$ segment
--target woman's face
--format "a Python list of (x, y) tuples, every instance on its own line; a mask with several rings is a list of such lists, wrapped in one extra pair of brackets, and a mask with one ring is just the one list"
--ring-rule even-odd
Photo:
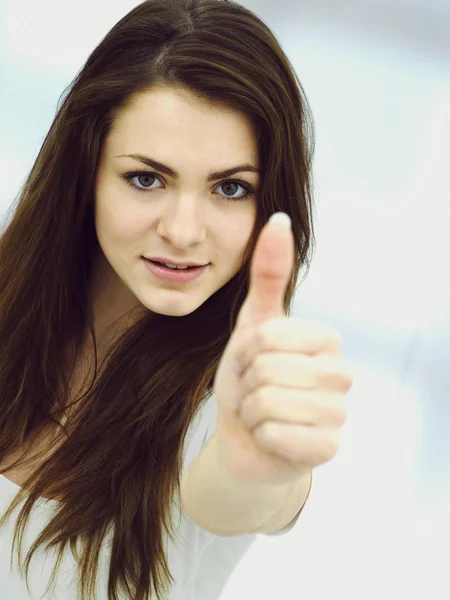
[[(160, 87), (139, 94), (117, 115), (103, 149), (96, 183), (95, 224), (101, 252), (99, 272), (101, 295), (108, 300), (108, 305), (124, 311), (139, 303), (152, 312), (174, 316), (183, 316), (193, 312), (230, 280), (241, 269), (243, 255), (254, 226), (256, 214), (256, 194), (259, 186), (258, 157), (255, 134), (246, 116), (230, 108), (201, 100), (179, 88)], [(162, 267), (146, 259), (161, 260), (172, 264), (207, 265), (201, 270), (178, 270)]]

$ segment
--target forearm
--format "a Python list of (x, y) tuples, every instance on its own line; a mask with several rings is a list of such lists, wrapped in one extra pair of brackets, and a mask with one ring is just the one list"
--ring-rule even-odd
[(302, 476), (294, 483), (275, 485), (256, 485), (236, 480), (221, 463), (217, 439), (214, 434), (184, 474), (181, 484), (181, 498), (184, 509), (190, 518), (203, 528), (217, 535), (228, 536), (251, 533), (271, 533), (281, 529), (292, 521), (305, 503), (310, 489), (311, 473)]

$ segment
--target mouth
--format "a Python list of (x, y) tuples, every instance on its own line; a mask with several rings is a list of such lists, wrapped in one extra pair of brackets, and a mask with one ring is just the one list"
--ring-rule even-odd
[(188, 283), (200, 278), (209, 266), (209, 264), (197, 266), (189, 266), (177, 267), (176, 265), (168, 266), (167, 265), (155, 260), (142, 257), (148, 270), (151, 274), (161, 280), (174, 283)]
[(153, 264), (161, 266), (169, 269), (176, 270), (190, 270), (194, 268), (199, 268), (197, 267), (192, 265), (186, 266), (177, 265), (173, 263), (163, 263), (165, 262), (149, 260), (149, 262), (152, 262)]
[(192, 261), (177, 261), (158, 257), (152, 258), (143, 257), (145, 260), (157, 265), (158, 265), (175, 270), (185, 270), (189, 269), (202, 268), (207, 266), (211, 263), (199, 263)]

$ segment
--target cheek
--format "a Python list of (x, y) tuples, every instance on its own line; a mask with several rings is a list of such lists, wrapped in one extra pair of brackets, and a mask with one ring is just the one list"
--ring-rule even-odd
[(146, 225), (146, 220), (139, 210), (131, 203), (126, 203), (121, 199), (116, 198), (112, 195), (108, 195), (107, 202), (105, 196), (99, 197), (96, 206), (96, 226), (98, 235), (104, 239), (117, 242), (129, 242), (138, 239), (144, 233)]
[(249, 213), (241, 218), (230, 221), (227, 227), (222, 226), (218, 232), (219, 239), (221, 240), (221, 247), (224, 254), (232, 258), (233, 266), (240, 266), (240, 262), (246, 249), (253, 230), (256, 216), (254, 213)]

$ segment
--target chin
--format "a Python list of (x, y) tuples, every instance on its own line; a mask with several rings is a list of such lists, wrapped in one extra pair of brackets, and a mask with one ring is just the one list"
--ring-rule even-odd
[(158, 306), (153, 304), (152, 306), (149, 306), (149, 309), (152, 313), (166, 316), (179, 317), (183, 316), (188, 313), (180, 307), (180, 308), (173, 307), (173, 308), (165, 306)]
[(187, 297), (181, 298), (169, 298), (165, 297), (159, 301), (154, 298), (150, 301), (141, 303), (152, 313), (175, 317), (181, 317), (189, 315), (198, 309), (206, 300), (206, 298), (200, 302), (187, 301)]
[(179, 310), (173, 309), (175, 310), (170, 310), (166, 309), (166, 310), (157, 311), (161, 314), (166, 316), (175, 317), (181, 317), (186, 316), (192, 313), (196, 309), (192, 310)]

